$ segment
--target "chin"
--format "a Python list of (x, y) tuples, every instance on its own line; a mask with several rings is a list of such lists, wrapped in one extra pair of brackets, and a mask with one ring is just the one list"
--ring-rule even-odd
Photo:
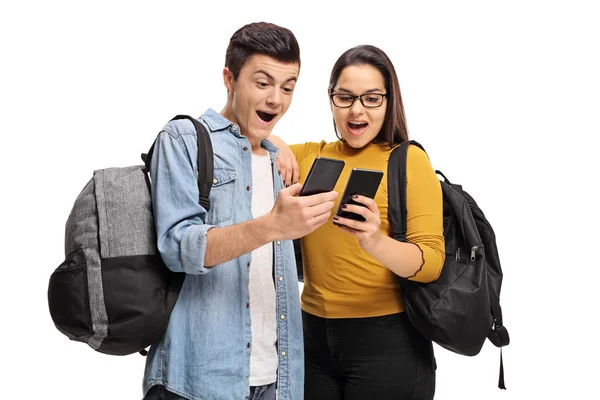
[(371, 141), (366, 139), (368, 138), (363, 135), (364, 136), (357, 137), (350, 135), (346, 136), (342, 136), (344, 140), (347, 144), (348, 145), (353, 148), (358, 149), (365, 147)]

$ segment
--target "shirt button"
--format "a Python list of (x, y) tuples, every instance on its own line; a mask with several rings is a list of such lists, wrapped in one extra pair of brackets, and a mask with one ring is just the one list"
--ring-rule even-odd
[(246, 308), (249, 308), (250, 304), (248, 303), (246, 303)]
[(213, 184), (217, 184), (218, 182), (218, 181), (215, 177), (213, 180)]
[(249, 148), (245, 146), (243, 149), (243, 151), (247, 151), (248, 149)]
[(246, 189), (248, 191), (250, 191), (250, 186), (247, 186)]
[(250, 348), (251, 346), (251, 344), (249, 343), (247, 343), (247, 348)]
[(250, 262), (248, 262), (247, 265), (248, 269), (250, 266)]
[(280, 241), (279, 240), (275, 243), (278, 245), (280, 245)]
[(283, 350), (281, 353), (281, 356), (285, 356), (286, 354), (285, 350), (284, 352)]
[(285, 315), (281, 315), (280, 318), (281, 320), (285, 320)]
[(236, 125), (232, 125), (231, 129), (233, 130), (231, 131), (235, 131), (233, 132), (237, 131), (237, 126)]
[(284, 278), (280, 276), (279, 279), (279, 281), (283, 281)]

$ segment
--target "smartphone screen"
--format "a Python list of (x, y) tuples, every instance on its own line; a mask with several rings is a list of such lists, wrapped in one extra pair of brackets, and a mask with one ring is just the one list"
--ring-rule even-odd
[[(337, 210), (336, 215), (341, 217), (361, 221), (366, 220), (360, 215), (340, 209), (343, 204), (352, 204), (361, 206), (365, 206), (364, 204), (353, 201), (351, 196), (358, 194), (372, 199), (375, 197), (383, 175), (383, 171), (354, 168), (352, 170)], [(339, 225), (335, 221), (334, 224)]]
[(330, 191), (334, 189), (338, 179), (345, 165), (344, 161), (340, 160), (322, 157), (317, 157), (314, 161), (309, 172), (299, 195), (302, 196), (307, 196)]

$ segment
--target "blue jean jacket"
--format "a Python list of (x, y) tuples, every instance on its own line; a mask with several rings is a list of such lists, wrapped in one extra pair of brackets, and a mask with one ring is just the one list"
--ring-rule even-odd
[[(171, 315), (167, 331), (162, 341), (150, 349), (147, 360), (143, 385), (144, 394), (153, 385), (162, 384), (170, 391), (190, 399), (215, 400), (245, 399), (249, 392), (251, 325), (249, 302), (249, 268), (252, 262), (250, 253), (210, 268), (204, 266), (207, 231), (212, 228), (241, 223), (252, 219), (251, 204), (252, 189), (251, 146), (247, 138), (240, 134), (239, 127), (210, 108), (199, 119), (209, 131), (214, 151), (214, 178), (210, 196), (211, 206), (209, 213), (198, 203), (197, 170), (197, 138), (192, 123), (186, 120), (171, 121), (160, 134), (155, 146), (151, 167), (152, 194), (158, 249), (166, 265), (174, 271), (185, 271), (187, 275), (178, 300)], [(279, 241), (274, 244), (274, 283), (276, 291), (278, 370), (277, 375), (278, 400), (303, 400), (304, 370), (303, 342), (298, 282), (292, 241)], [(284, 186), (274, 163), (278, 149), (266, 140), (261, 144), (270, 154), (273, 166), (275, 198)]]

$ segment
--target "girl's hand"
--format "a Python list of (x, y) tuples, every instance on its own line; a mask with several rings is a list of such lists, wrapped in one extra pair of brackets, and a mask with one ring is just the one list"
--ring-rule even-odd
[(356, 202), (366, 205), (364, 207), (359, 205), (349, 204), (342, 205), (342, 210), (358, 214), (365, 218), (365, 221), (358, 221), (342, 217), (334, 216), (334, 220), (342, 230), (351, 234), (358, 238), (360, 246), (367, 252), (376, 246), (377, 242), (381, 239), (382, 235), (380, 231), (381, 220), (379, 210), (374, 200), (364, 196), (356, 195), (352, 199)]
[(283, 180), (285, 186), (288, 187), (298, 182), (299, 176), (299, 167), (296, 158), (288, 146), (282, 141), (277, 141), (275, 146), (279, 147), (279, 151), (277, 156), (276, 161), (277, 168)]

